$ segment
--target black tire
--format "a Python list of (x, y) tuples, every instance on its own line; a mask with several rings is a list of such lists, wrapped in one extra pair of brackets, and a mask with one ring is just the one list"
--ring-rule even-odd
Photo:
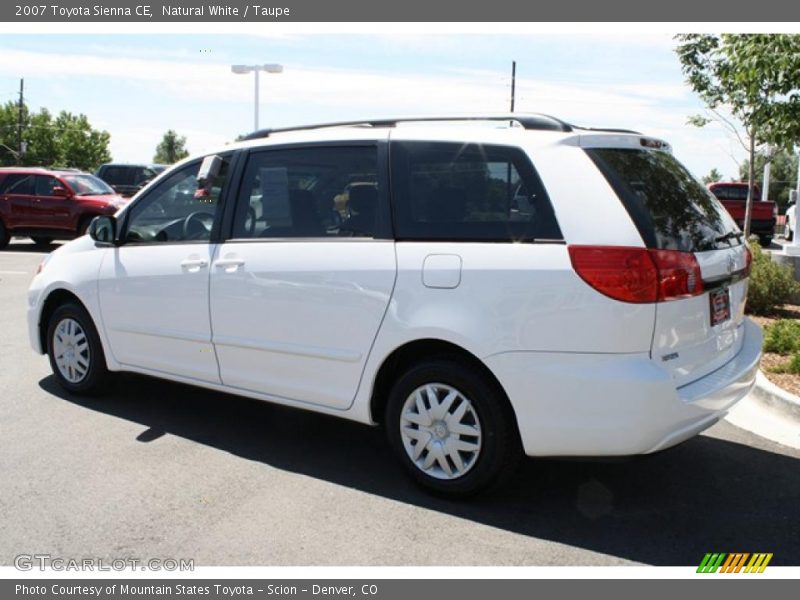
[(11, 237), (8, 231), (5, 227), (2, 221), (0, 221), (0, 250), (4, 249), (9, 244)]
[[(413, 479), (424, 488), (437, 494), (449, 497), (465, 497), (498, 486), (506, 481), (515, 471), (522, 453), (518, 432), (511, 408), (503, 392), (495, 383), (475, 369), (456, 359), (444, 358), (422, 363), (410, 369), (397, 380), (389, 396), (385, 419), (387, 437), (397, 456)], [(462, 475), (449, 479), (438, 478), (432, 474), (431, 468), (439, 469), (438, 464), (434, 464), (427, 473), (416, 464), (406, 449), (401, 432), (403, 407), (414, 391), (427, 384), (441, 384), (455, 389), (467, 399), (477, 418), (480, 430), (480, 448), (468, 469)], [(457, 411), (462, 400), (458, 399), (447, 413), (451, 415)], [(420, 459), (427, 453), (423, 449)], [(456, 463), (450, 462), (452, 468)]]
[(38, 246), (48, 246), (52, 242), (52, 238), (40, 236), (31, 236), (31, 240)]
[(770, 248), (773, 237), (772, 235), (769, 236), (759, 236), (759, 244), (760, 244), (762, 248)]
[[(89, 314), (81, 305), (74, 303), (65, 303), (58, 307), (51, 315), (47, 324), (47, 350), (52, 370), (60, 385), (69, 392), (82, 395), (91, 395), (98, 394), (105, 390), (111, 376), (107, 369), (103, 349), (97, 331)], [(57, 364), (55, 335), (59, 325), (67, 319), (77, 322), (85, 335), (87, 343), (87, 351), (82, 353), (88, 365), (82, 377), (78, 381), (68, 379)]]
[(793, 239), (793, 231), (791, 230), (789, 230), (786, 235), (785, 237), (786, 241), (792, 241)]
[(87, 216), (89, 217), (84, 217), (80, 220), (76, 234), (78, 238), (86, 234), (89, 226), (94, 218), (93, 216)]

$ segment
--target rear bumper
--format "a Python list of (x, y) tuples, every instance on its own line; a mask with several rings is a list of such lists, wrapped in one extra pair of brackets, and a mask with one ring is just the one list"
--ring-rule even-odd
[(676, 388), (669, 373), (652, 360), (648, 353), (619, 355), (524, 352), (504, 353), (488, 357), (485, 361), (504, 387), (515, 411), (525, 451), (529, 456), (607, 456), (651, 453), (673, 446), (701, 432), (721, 419), (733, 405), (747, 395), (754, 385), (761, 354), (762, 334), (758, 325), (746, 318), (742, 347), (735, 357), (715, 371), (691, 383)]

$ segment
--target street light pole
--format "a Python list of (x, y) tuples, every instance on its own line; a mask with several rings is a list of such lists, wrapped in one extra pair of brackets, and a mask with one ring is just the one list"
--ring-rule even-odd
[(231, 65), (231, 71), (235, 74), (246, 74), (252, 72), (254, 73), (254, 129), (256, 132), (259, 128), (259, 90), (260, 84), (259, 73), (262, 71), (269, 73), (283, 73), (283, 66), (278, 64), (264, 64), (262, 65)]
[(254, 94), (254, 131), (258, 131), (259, 127), (259, 102), (260, 104), (259, 95), (259, 70), (255, 68), (254, 73), (254, 82), (255, 87)]

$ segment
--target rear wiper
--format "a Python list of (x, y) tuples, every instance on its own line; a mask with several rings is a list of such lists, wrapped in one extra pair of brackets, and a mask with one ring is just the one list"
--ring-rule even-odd
[(743, 235), (743, 232), (729, 231), (729, 232), (718, 237), (714, 238), (714, 242), (730, 242), (730, 240), (735, 238), (738, 242)]

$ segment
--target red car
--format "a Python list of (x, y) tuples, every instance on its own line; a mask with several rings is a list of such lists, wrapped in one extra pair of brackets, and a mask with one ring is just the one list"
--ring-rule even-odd
[[(720, 201), (736, 222), (739, 227), (743, 229), (748, 191), (748, 182), (719, 182), (710, 184), (708, 188)], [(754, 187), (754, 199), (751, 220), (751, 233), (757, 235), (762, 246), (768, 247), (773, 239), (777, 215), (777, 205), (771, 201), (760, 201), (761, 192), (758, 186)]]
[(19, 167), (0, 168), (0, 249), (4, 248), (13, 236), (29, 236), (36, 244), (45, 245), (56, 239), (70, 239), (83, 235), (89, 223), (95, 216), (113, 214), (127, 202), (104, 182), (93, 175), (77, 171)]

